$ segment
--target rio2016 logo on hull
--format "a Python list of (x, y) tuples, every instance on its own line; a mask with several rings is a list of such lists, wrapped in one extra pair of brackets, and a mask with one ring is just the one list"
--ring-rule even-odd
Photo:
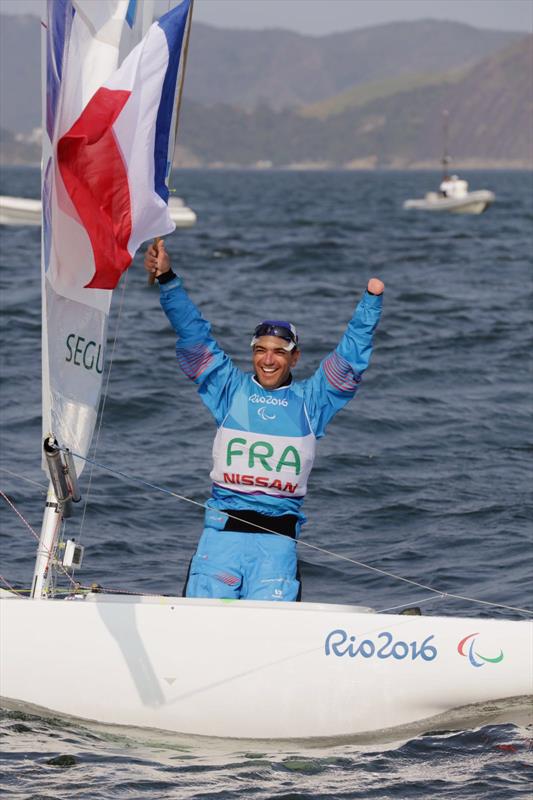
[(408, 643), (402, 640), (395, 639), (392, 633), (385, 631), (381, 632), (372, 638), (360, 639), (353, 635), (349, 636), (344, 629), (335, 629), (328, 634), (325, 641), (325, 656), (334, 655), (338, 657), (347, 656), (351, 658), (361, 657), (365, 659), (376, 658), (380, 659), (407, 660), (413, 661), (419, 659), (428, 662), (435, 660), (438, 654), (436, 647), (430, 643), (434, 635), (427, 636), (422, 642), (412, 641)]
[(468, 659), (469, 663), (474, 667), (478, 668), (483, 666), (487, 663), (491, 663), (493, 664), (500, 663), (504, 657), (504, 652), (500, 649), (500, 653), (494, 657), (489, 657), (481, 655), (475, 648), (477, 647), (476, 638), (480, 633), (476, 632), (465, 636), (459, 643), (457, 647), (457, 650), (460, 655)]

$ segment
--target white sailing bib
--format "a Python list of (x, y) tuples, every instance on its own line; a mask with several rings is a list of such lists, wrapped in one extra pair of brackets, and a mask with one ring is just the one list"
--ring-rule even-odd
[(227, 489), (240, 492), (255, 493), (259, 492), (277, 496), (302, 497), (306, 494), (308, 478), (312, 468), (316, 449), (316, 440), (312, 432), (302, 436), (284, 436), (265, 433), (261, 434), (226, 428), (222, 425), (217, 432), (213, 446), (213, 469), (210, 476), (215, 483)]

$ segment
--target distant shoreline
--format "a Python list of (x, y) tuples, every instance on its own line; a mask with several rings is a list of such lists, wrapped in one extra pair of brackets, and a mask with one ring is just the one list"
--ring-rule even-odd
[[(261, 166), (218, 163), (216, 164), (198, 164), (190, 165), (182, 164), (174, 165), (173, 170), (177, 171), (200, 172), (204, 171), (221, 172), (233, 171), (244, 172), (354, 172), (377, 173), (414, 172), (441, 173), (442, 169), (437, 165), (430, 165), (426, 163), (417, 163), (409, 165), (378, 165), (366, 166), (362, 165), (349, 167), (330, 164), (316, 164), (310, 163), (281, 166)], [(506, 171), (533, 171), (533, 163), (516, 161), (502, 162), (458, 162), (452, 165), (451, 172)], [(23, 168), (40, 169), (40, 162), (16, 162), (0, 159), (0, 170), (6, 169)]]

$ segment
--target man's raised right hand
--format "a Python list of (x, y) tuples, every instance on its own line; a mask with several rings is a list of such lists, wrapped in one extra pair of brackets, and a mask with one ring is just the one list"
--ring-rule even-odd
[(162, 239), (158, 239), (157, 243), (153, 243), (149, 245), (146, 251), (144, 259), (144, 267), (150, 274), (156, 278), (170, 270), (170, 260)]

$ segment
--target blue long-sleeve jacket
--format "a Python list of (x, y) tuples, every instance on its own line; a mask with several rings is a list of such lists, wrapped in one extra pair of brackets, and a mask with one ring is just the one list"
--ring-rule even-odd
[(246, 374), (236, 367), (211, 335), (211, 326), (202, 316), (183, 288), (181, 279), (177, 277), (161, 285), (161, 305), (178, 336), (176, 347), (177, 360), (184, 373), (198, 385), (200, 396), (215, 418), (218, 428), (213, 449), (214, 465), (212, 473), (213, 489), (209, 505), (226, 509), (247, 509), (275, 516), (291, 513), (305, 519), (301, 511), (308, 476), (313, 463), (315, 442), (323, 436), (330, 420), (355, 394), (371, 357), (373, 336), (381, 315), (382, 297), (365, 292), (337, 347), (323, 361), (311, 377), (274, 390), (264, 389), (252, 374)]

